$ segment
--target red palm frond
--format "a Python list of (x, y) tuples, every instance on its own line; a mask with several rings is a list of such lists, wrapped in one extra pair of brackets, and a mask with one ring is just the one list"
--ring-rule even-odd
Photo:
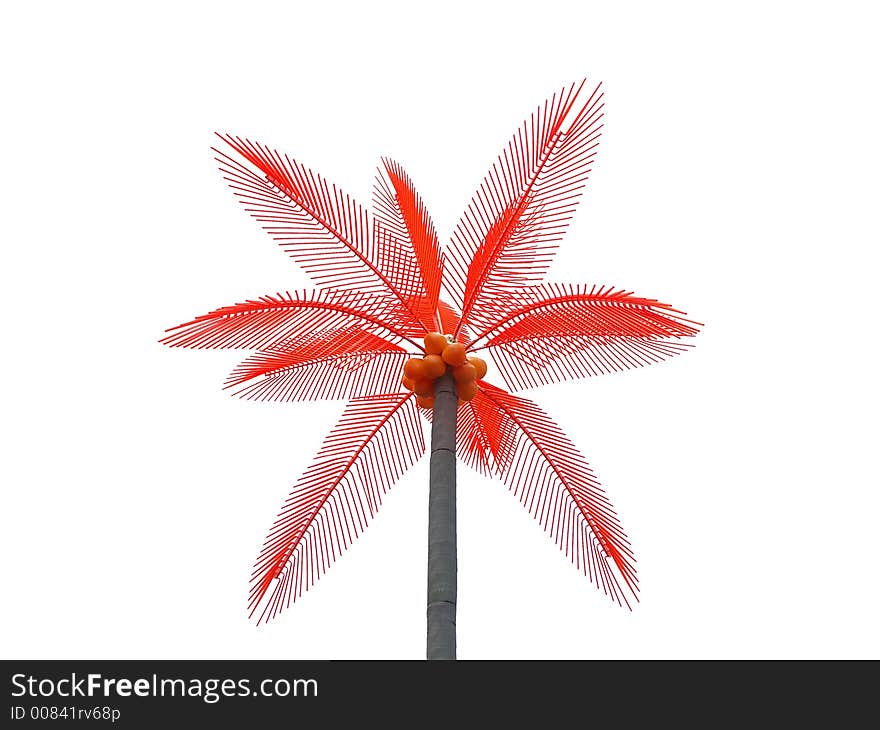
[(255, 564), (249, 601), (249, 611), (259, 622), (270, 619), (309, 589), (330, 565), (357, 537), (380, 506), (384, 492), (425, 452), (425, 443), (413, 396), (408, 393), (382, 395), (352, 400), (324, 443), (319, 455), (296, 484), (269, 533)]
[(661, 362), (690, 349), (694, 345), (670, 340), (645, 340), (627, 337), (602, 338), (588, 337), (541, 337), (531, 340), (523, 339), (490, 348), (495, 365), (509, 389), (515, 391), (525, 390), (547, 384), (578, 379), (615, 372)]
[(501, 295), (540, 281), (576, 207), (596, 153), (601, 127), (603, 96), (598, 85), (589, 95), (581, 94), (586, 81), (563, 89), (537, 109), (514, 136), (486, 176), (454, 233), (448, 259), (448, 282), (460, 305), (464, 324), (468, 324), (487, 298)]
[[(456, 440), (457, 456), (465, 463), (484, 475), (498, 474), (551, 536), (576, 567), (618, 604), (630, 607), (630, 597), (637, 599), (638, 588), (634, 555), (612, 507), (590, 467), (554, 422), (534, 403), (481, 381), (479, 392), (473, 400), (459, 405)], [(422, 411), (429, 420), (433, 420), (430, 411)]]
[[(462, 461), (486, 476), (498, 471), (502, 459), (509, 452), (513, 432), (511, 420), (491, 401), (480, 390), (472, 400), (459, 406), (456, 439), (457, 453)], [(487, 384), (480, 382), (481, 387)]]
[(461, 319), (460, 315), (451, 305), (440, 299), (437, 310), (440, 321), (442, 334), (453, 334), (457, 331), (458, 333), (457, 340), (466, 345), (471, 342), (471, 336), (468, 328), (461, 325)]
[(681, 312), (659, 301), (635, 296), (630, 292), (604, 287), (579, 285), (547, 284), (524, 289), (485, 309), (481, 321), (491, 321), (477, 334), (471, 350), (488, 349), (505, 381), (514, 390), (565, 380), (612, 372), (654, 363), (689, 349), (692, 345), (681, 340), (697, 335), (699, 323), (686, 319)]
[(170, 329), (161, 342), (173, 347), (255, 349), (268, 347), (284, 340), (304, 338), (319, 330), (355, 326), (387, 337), (392, 343), (407, 339), (406, 334), (412, 315), (397, 302), (377, 293), (326, 289), (271, 295), (220, 308)]
[(378, 268), (392, 272), (390, 277), (397, 287), (413, 303), (412, 309), (418, 313), (419, 319), (427, 330), (436, 331), (439, 325), (436, 312), (442, 277), (442, 264), (437, 234), (424, 202), (415, 189), (411, 179), (399, 163), (389, 159), (383, 159), (384, 175), (380, 172), (377, 176), (374, 188), (374, 213), (380, 235), (387, 234), (391, 239), (377, 251), (387, 262), (381, 261)]
[[(499, 418), (500, 411), (479, 392), (470, 402), (459, 403), (457, 414), (456, 443), (456, 455), (466, 464), (479, 473), (488, 476), (496, 472), (496, 465), (509, 425), (503, 418)], [(433, 423), (433, 412), (429, 409), (419, 409), (427, 421)]]
[(227, 388), (239, 388), (233, 394), (249, 400), (274, 401), (292, 401), (325, 399), (344, 399), (393, 392), (400, 389), (400, 373), (408, 356), (405, 350), (370, 332), (355, 327), (315, 332), (306, 339), (281, 342), (248, 358), (233, 371), (227, 380)]
[(459, 404), (457, 419), (456, 442), (456, 452), (459, 459), (479, 473), (488, 476), (492, 474), (492, 467), (491, 452), (485, 428), (479, 419), (479, 415), (472, 402)]
[[(389, 241), (376, 234), (367, 212), (348, 195), (302, 164), (262, 144), (230, 135), (217, 135), (253, 167), (243, 164), (215, 148), (221, 172), (246, 209), (282, 247), (319, 285), (384, 293), (409, 307), (412, 294), (405, 289), (408, 272), (405, 262), (413, 258), (412, 249), (389, 251)], [(426, 330), (415, 316), (413, 322), (422, 333)]]
[(502, 478), (578, 569), (617, 603), (630, 607), (629, 597), (637, 598), (638, 586), (633, 552), (611, 505), (590, 467), (557, 425), (535, 403), (485, 383), (481, 383), (482, 410), (496, 409), (495, 422), (500, 424), (496, 466)]

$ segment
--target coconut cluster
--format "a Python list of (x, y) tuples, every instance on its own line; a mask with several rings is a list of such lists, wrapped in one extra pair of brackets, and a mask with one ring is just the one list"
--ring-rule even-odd
[(434, 382), (450, 369), (457, 386), (459, 402), (471, 401), (477, 392), (476, 381), (483, 378), (487, 371), (486, 362), (480, 358), (467, 355), (465, 344), (453, 341), (444, 334), (437, 332), (430, 332), (424, 337), (425, 355), (420, 358), (410, 358), (405, 364), (402, 385), (416, 394), (418, 406), (425, 408), (434, 408)]

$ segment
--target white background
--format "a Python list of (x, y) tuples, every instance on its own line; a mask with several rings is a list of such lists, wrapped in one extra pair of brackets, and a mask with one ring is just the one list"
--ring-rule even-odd
[(427, 466), (424, 460), (393, 488), (375, 522), (305, 598), (267, 627), (246, 620), (245, 601), (251, 563), (283, 499), (340, 413), (343, 404), (261, 404), (234, 400), (219, 387), (242, 353), (170, 350), (155, 343), (165, 328), (226, 303), (308, 284), (301, 272), (245, 214), (219, 179), (209, 150), (214, 129), (250, 136), (285, 150), (367, 202), (378, 156), (391, 155), (407, 166), (445, 238), (488, 166), (523, 117), (556, 88), (584, 75), (605, 82), (607, 114), (601, 154), (586, 197), (550, 275), (557, 280), (612, 284), (673, 303), (707, 325), (694, 351), (658, 366), (529, 392), (565, 429), (601, 476), (638, 553), (643, 602), (631, 613), (613, 606), (580, 576), (504, 487), (461, 468), (459, 480), (460, 658), (878, 657), (878, 596), (877, 350), (878, 52), (871, 3), (559, 3), (528, 3), (148, 3), (18, 3), (6, 9), (2, 30), (3, 106), (2, 204), (3, 382), (0, 644), (3, 658), (420, 658), (424, 650)]

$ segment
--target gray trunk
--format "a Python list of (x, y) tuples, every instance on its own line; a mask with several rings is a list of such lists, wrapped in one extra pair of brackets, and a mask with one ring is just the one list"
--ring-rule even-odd
[(456, 464), (455, 441), (457, 414), (457, 389), (451, 374), (447, 373), (435, 382), (435, 387), (430, 466), (427, 615), (427, 660), (456, 659), (456, 610), (457, 588), (456, 519)]

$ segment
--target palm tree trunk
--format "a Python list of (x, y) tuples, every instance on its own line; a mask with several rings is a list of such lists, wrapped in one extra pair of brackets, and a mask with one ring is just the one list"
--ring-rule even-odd
[(430, 468), (427, 615), (427, 659), (456, 659), (457, 552), (456, 547), (456, 464), (455, 441), (457, 414), (457, 395), (456, 384), (449, 372), (435, 382)]

